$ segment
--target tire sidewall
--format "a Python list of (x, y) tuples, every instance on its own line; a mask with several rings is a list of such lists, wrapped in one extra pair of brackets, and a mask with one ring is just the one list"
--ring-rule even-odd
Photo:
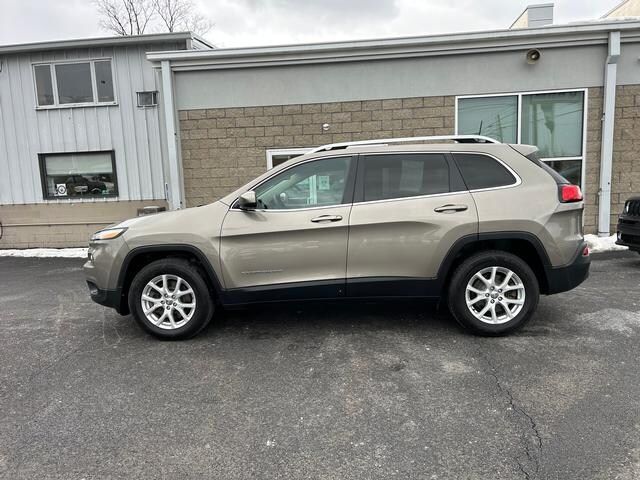
[[(537, 307), (539, 296), (539, 287), (537, 279), (530, 267), (523, 261), (514, 255), (497, 252), (487, 252), (472, 257), (463, 263), (454, 274), (450, 287), (449, 298), (449, 306), (454, 316), (462, 326), (476, 333), (494, 336), (507, 334), (523, 326), (530, 318)], [(525, 288), (525, 302), (521, 311), (510, 321), (500, 324), (491, 324), (483, 322), (475, 317), (470, 311), (466, 304), (466, 287), (471, 277), (484, 268), (493, 266), (504, 267), (513, 271), (522, 281)]]
[[(214, 305), (207, 285), (197, 268), (185, 261), (177, 259), (168, 259), (154, 262), (141, 269), (135, 277), (130, 287), (128, 301), (130, 310), (138, 324), (148, 332), (159, 338), (166, 339), (185, 339), (194, 336), (206, 326), (213, 315)], [(144, 288), (150, 280), (162, 274), (171, 274), (179, 276), (189, 283), (194, 292), (194, 296), (196, 300), (196, 307), (193, 317), (183, 326), (174, 330), (163, 329), (153, 325), (146, 317), (141, 306), (141, 296)]]

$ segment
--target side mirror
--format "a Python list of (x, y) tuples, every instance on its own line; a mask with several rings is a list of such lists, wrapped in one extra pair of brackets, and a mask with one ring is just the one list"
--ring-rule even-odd
[(256, 195), (254, 191), (248, 191), (239, 196), (237, 207), (243, 210), (247, 210), (256, 209), (257, 205)]

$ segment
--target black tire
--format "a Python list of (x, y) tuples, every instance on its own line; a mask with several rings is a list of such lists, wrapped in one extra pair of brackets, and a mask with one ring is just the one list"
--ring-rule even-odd
[[(539, 300), (539, 283), (532, 269), (520, 258), (510, 253), (499, 251), (484, 251), (471, 256), (462, 262), (455, 271), (449, 284), (448, 293), (448, 305), (451, 313), (461, 326), (474, 334), (486, 336), (494, 336), (505, 335), (519, 329), (528, 322), (535, 311)], [(486, 268), (495, 266), (507, 268), (518, 276), (524, 286), (524, 304), (521, 310), (511, 319), (502, 323), (492, 324), (476, 318), (467, 306), (466, 297), (466, 289), (469, 282), (474, 275)], [(499, 307), (502, 314), (506, 316), (506, 312), (503, 308)]]
[[(155, 261), (141, 269), (135, 276), (129, 289), (128, 302), (131, 313), (139, 325), (145, 330), (158, 338), (174, 340), (191, 338), (204, 329), (211, 319), (215, 308), (211, 293), (200, 269), (186, 260), (175, 258), (169, 258)], [(194, 293), (195, 307), (192, 317), (182, 326), (170, 330), (161, 328), (155, 325), (145, 316), (141, 300), (144, 287), (153, 279), (164, 274), (178, 276), (188, 283)]]

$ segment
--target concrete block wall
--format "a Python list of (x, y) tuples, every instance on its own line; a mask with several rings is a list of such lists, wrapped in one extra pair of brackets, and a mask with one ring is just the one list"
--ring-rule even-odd
[[(640, 85), (617, 86), (616, 95), (615, 124), (614, 133), (610, 229), (611, 233), (615, 233), (618, 215), (622, 212), (625, 201), (632, 196), (640, 196)], [(585, 217), (585, 232), (596, 233), (598, 220), (600, 160), (601, 152), (601, 133), (603, 109), (603, 88), (590, 88), (589, 99), (587, 133), (585, 194), (586, 198)]]
[[(618, 86), (616, 94), (616, 111), (614, 135), (611, 207), (611, 222), (614, 227), (617, 222), (617, 217), (622, 211), (626, 199), (632, 196), (640, 196), (640, 85)], [(610, 231), (614, 232), (615, 228)]]
[(51, 248), (74, 247), (86, 247), (90, 237), (94, 232), (111, 224), (137, 216), (137, 209), (154, 205), (167, 207), (166, 200), (151, 200), (149, 201), (121, 201), (67, 202), (40, 204), (14, 205), (6, 205), (0, 206), (0, 221), (2, 233), (0, 240), (0, 249), (7, 248), (25, 248), (44, 247)]

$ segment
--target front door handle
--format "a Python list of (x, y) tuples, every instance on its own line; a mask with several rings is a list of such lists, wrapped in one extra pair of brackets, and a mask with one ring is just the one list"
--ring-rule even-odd
[(455, 212), (464, 211), (468, 209), (468, 206), (459, 204), (457, 205), (452, 204), (449, 204), (438, 207), (433, 210), (438, 213), (450, 213)]
[(311, 219), (311, 222), (317, 223), (334, 222), (340, 221), (342, 220), (342, 216), (338, 215), (322, 215)]

